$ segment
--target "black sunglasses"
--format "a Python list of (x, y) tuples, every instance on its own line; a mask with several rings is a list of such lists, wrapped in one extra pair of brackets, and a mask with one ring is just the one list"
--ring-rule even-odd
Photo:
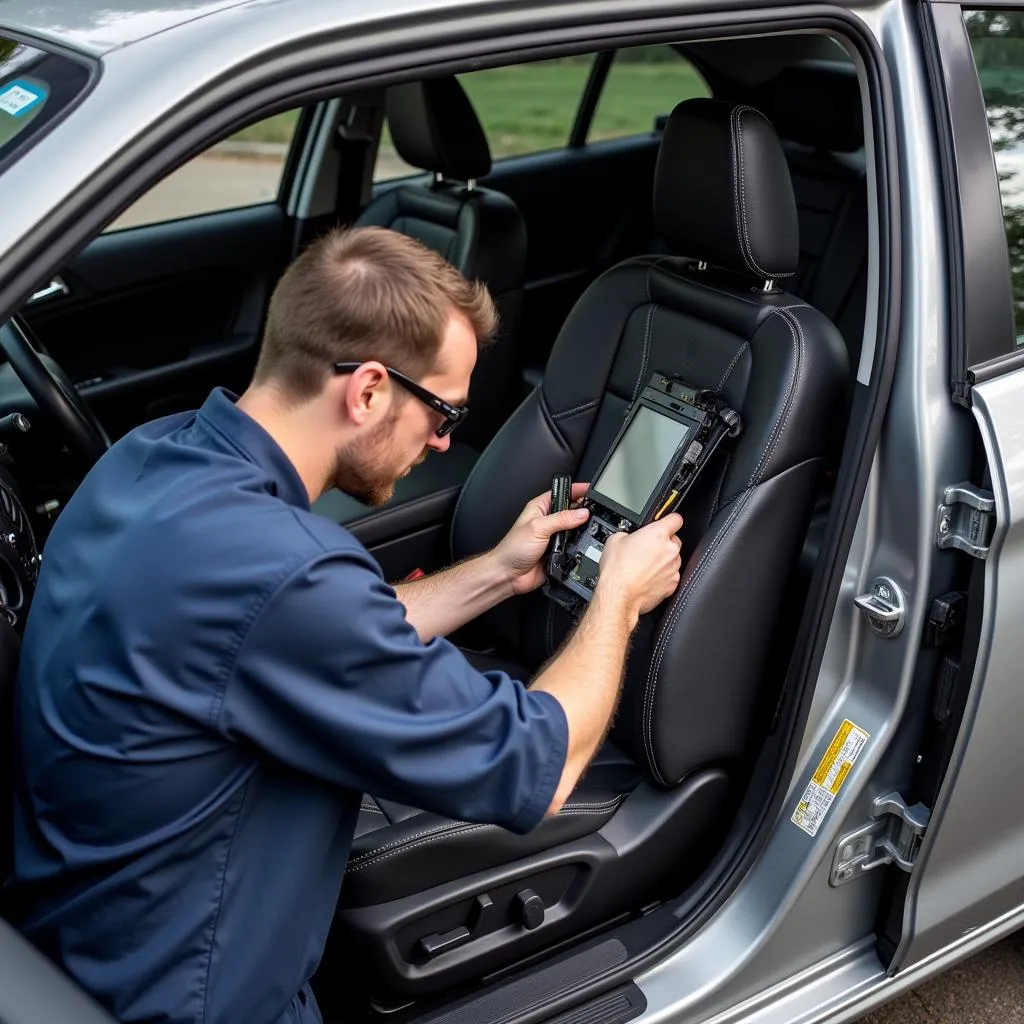
[[(436, 412), (445, 417), (445, 421), (436, 431), (436, 436), (443, 437), (451, 433), (467, 415), (469, 410), (467, 406), (454, 406), (398, 371), (390, 367), (385, 367), (388, 375), (418, 399)], [(336, 374), (346, 374), (354, 372), (363, 364), (359, 362), (342, 362), (334, 364), (333, 369)]]

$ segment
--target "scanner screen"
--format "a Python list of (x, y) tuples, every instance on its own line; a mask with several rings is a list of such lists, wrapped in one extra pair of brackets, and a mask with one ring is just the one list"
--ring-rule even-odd
[(695, 427), (660, 414), (643, 405), (637, 412), (592, 489), (602, 496), (640, 516), (658, 482), (682, 443), (695, 431)]

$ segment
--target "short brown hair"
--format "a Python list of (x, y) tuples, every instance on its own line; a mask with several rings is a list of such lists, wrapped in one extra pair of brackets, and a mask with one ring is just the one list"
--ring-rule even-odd
[(319, 395), (332, 365), (337, 362), (377, 360), (417, 380), (434, 369), (446, 326), (453, 312), (464, 315), (482, 345), (491, 339), (498, 325), (495, 307), (485, 286), (470, 281), (436, 252), (408, 236), (380, 227), (336, 229), (311, 244), (286, 270), (272, 296), (254, 380), (258, 384), (273, 380), (289, 398), (299, 402)]

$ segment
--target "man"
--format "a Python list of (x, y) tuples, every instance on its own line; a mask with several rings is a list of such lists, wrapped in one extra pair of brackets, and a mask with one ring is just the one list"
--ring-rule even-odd
[(363, 791), (452, 816), (527, 831), (561, 807), (605, 734), (617, 697), (628, 639), (640, 615), (673, 592), (679, 580), (678, 515), (608, 545), (595, 598), (572, 639), (528, 688), (499, 672), (481, 674), (442, 636), (507, 597), (540, 586), (544, 551), (553, 532), (586, 519), (579, 511), (550, 516), (547, 496), (532, 500), (498, 548), (425, 580), (391, 589), (369, 553), (344, 528), (310, 512), (310, 504), (333, 485), (374, 504), (387, 500), (395, 482), (431, 450), (443, 454), (461, 417), (479, 344), (496, 326), (490, 297), (433, 253), (400, 234), (369, 229), (334, 233), (312, 246), (290, 267), (275, 290), (253, 383), (238, 400), (217, 389), (198, 412), (167, 417), (131, 432), (94, 467), (59, 519), (50, 538), (27, 628), (19, 677), (14, 894), (23, 931), (122, 1020), (262, 1024), (320, 1019), (307, 983), (324, 948)]

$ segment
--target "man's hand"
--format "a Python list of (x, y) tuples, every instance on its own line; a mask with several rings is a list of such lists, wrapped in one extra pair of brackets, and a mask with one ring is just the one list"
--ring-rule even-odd
[(681, 561), (681, 540), (677, 535), (683, 524), (683, 518), (677, 513), (673, 513), (630, 534), (615, 534), (606, 541), (595, 597), (603, 598), (611, 596), (627, 608), (634, 621), (675, 592), (680, 581)]
[[(513, 594), (524, 594), (541, 586), (547, 576), (543, 561), (551, 536), (559, 531), (573, 529), (586, 522), (589, 514), (586, 510), (569, 509), (557, 514), (551, 514), (551, 494), (547, 492), (530, 501), (504, 538), (493, 551), (493, 555), (507, 577)], [(582, 497), (590, 485), (586, 483), (574, 483), (570, 498), (574, 501)]]

